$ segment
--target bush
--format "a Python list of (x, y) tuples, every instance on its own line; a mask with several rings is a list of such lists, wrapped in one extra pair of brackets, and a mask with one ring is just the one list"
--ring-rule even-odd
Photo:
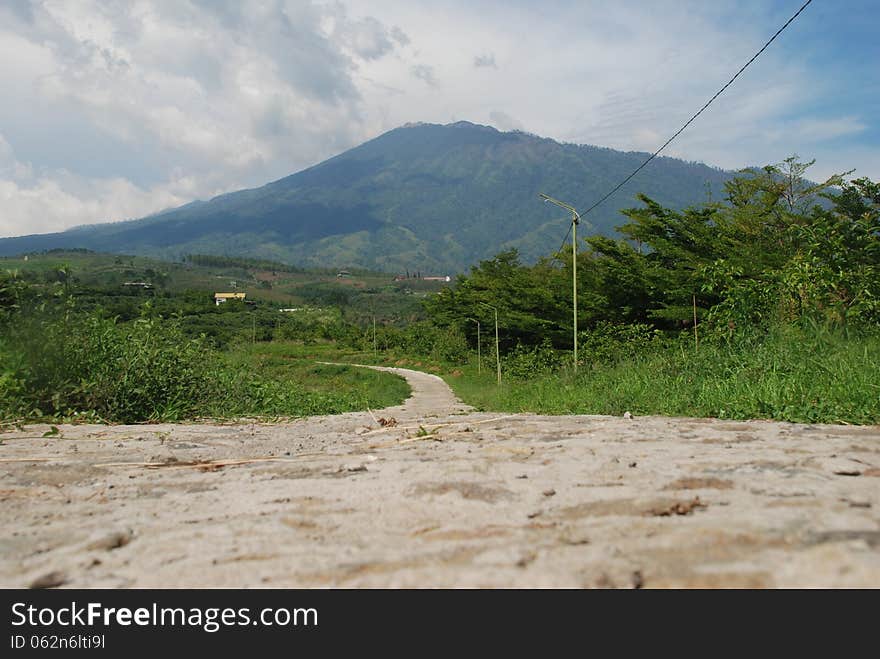
[(661, 332), (646, 324), (616, 324), (603, 321), (596, 324), (593, 329), (579, 333), (579, 358), (588, 363), (605, 364), (613, 364), (659, 344), (663, 336)]
[(210, 392), (210, 351), (202, 339), (188, 339), (174, 321), (142, 320), (123, 325), (96, 315), (42, 316), (18, 317), (0, 340), (0, 351), (4, 366), (0, 378), (0, 415), (7, 417), (72, 416), (76, 413), (89, 412), (107, 420), (125, 422), (152, 420), (176, 420), (189, 416), (199, 409)]
[(502, 358), (502, 369), (509, 377), (525, 379), (548, 374), (559, 369), (563, 361), (561, 355), (554, 350), (549, 339), (545, 339), (541, 345), (528, 347), (519, 344)]
[[(376, 342), (380, 350), (398, 350), (408, 355), (428, 358), (438, 361), (459, 364), (467, 363), (469, 356), (469, 349), (465, 336), (454, 328), (442, 328), (426, 321), (411, 324), (402, 329), (390, 325), (376, 327)], [(365, 351), (373, 349), (373, 340), (372, 327), (367, 327), (362, 333), (359, 340), (352, 346)]]

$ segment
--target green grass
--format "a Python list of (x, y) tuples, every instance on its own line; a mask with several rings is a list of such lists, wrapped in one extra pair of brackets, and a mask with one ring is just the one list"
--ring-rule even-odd
[[(37, 420), (172, 421), (198, 418), (293, 417), (382, 408), (402, 402), (410, 391), (404, 381), (390, 374), (342, 366), (317, 365), (317, 361), (372, 363), (412, 368), (443, 375), (465, 402), (485, 410), (567, 414), (642, 414), (862, 424), (880, 423), (880, 332), (846, 335), (815, 328), (785, 327), (732, 340), (705, 341), (697, 353), (690, 342), (661, 338), (635, 342), (614, 335), (581, 347), (584, 365), (576, 378), (565, 368), (551, 373), (554, 363), (568, 364), (564, 353), (548, 360), (542, 350), (514, 352), (503, 359), (504, 385), (496, 387), (491, 341), (483, 345), (483, 374), (478, 374), (474, 354), (469, 364), (444, 362), (450, 355), (468, 358), (463, 340), (418, 323), (401, 330), (379, 327), (377, 351), (358, 352), (326, 340), (330, 336), (362, 347), (371, 347), (370, 334), (346, 338), (321, 328), (344, 329), (337, 309), (282, 316), (272, 309), (195, 315), (169, 321), (166, 314), (189, 303), (183, 296), (168, 298), (161, 318), (116, 320), (47, 292), (45, 310), (33, 300), (27, 310), (7, 312), (0, 333), (0, 420)], [(228, 334), (229, 350), (220, 350), (197, 334), (213, 329)], [(107, 256), (73, 255), (105, 264)], [(250, 344), (255, 320), (257, 343)], [(41, 267), (51, 257), (34, 258)]]
[[(381, 284), (384, 297), (404, 311), (418, 303), (384, 273), (355, 272), (353, 278), (338, 281), (326, 271), (303, 272), (263, 271), (256, 268), (193, 266), (144, 258), (75, 251), (33, 255), (25, 258), (0, 258), (0, 276), (8, 269), (21, 274), (0, 304), (0, 348), (0, 421), (96, 421), (119, 422), (174, 421), (198, 418), (289, 417), (338, 413), (397, 405), (410, 394), (404, 379), (370, 370), (314, 364), (316, 356), (327, 358), (326, 339), (358, 335), (357, 329), (345, 323), (341, 310), (333, 306), (304, 305), (298, 297), (304, 291), (372, 291)], [(232, 303), (216, 309), (210, 292), (228, 288), (232, 279), (259, 302), (253, 307)], [(148, 292), (123, 288), (124, 281), (151, 281), (157, 286)], [(300, 312), (281, 314), (271, 302), (300, 307)], [(273, 279), (271, 291), (259, 285), (266, 277)], [(360, 293), (353, 299), (363, 305), (370, 295)]]
[(177, 321), (153, 319), (121, 323), (92, 314), (37, 314), (17, 317), (4, 326), (0, 339), (0, 421), (101, 421), (112, 422), (177, 421), (200, 418), (277, 418), (330, 414), (383, 407), (403, 402), (410, 390), (403, 378), (366, 369), (316, 364), (315, 360), (326, 357), (327, 349), (320, 345), (303, 346), (290, 343), (243, 344), (227, 351), (216, 350), (205, 340), (188, 338)]
[(845, 337), (834, 333), (787, 328), (774, 331), (765, 336), (746, 338), (730, 343), (703, 343), (698, 350), (667, 346), (651, 350), (617, 363), (583, 368), (576, 378), (568, 371), (525, 380), (507, 379), (499, 389), (484, 368), (483, 378), (477, 378), (469, 367), (461, 377), (447, 377), (447, 381), (464, 401), (484, 410), (554, 414), (621, 414), (708, 417), (738, 419), (761, 418), (795, 422), (873, 424), (880, 422), (880, 336)]
[(378, 409), (402, 403), (409, 395), (411, 389), (403, 378), (390, 374), (351, 366), (318, 364), (317, 361), (337, 361), (341, 354), (329, 343), (305, 345), (290, 342), (272, 342), (241, 346), (222, 355), (221, 370), (237, 378), (242, 374), (250, 374), (244, 382), (232, 382), (230, 394), (213, 400), (210, 416), (220, 417), (237, 416), (298, 416), (332, 414), (369, 409)]

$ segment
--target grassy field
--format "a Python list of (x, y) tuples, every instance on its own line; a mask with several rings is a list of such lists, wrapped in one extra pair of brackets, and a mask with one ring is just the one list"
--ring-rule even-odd
[[(297, 271), (280, 264), (258, 263), (251, 267), (219, 258), (217, 265), (166, 262), (146, 258), (67, 250), (0, 260), (0, 364), (0, 420), (98, 420), (112, 422), (174, 421), (203, 417), (294, 417), (379, 408), (403, 402), (410, 390), (402, 378), (361, 369), (314, 365), (326, 349), (327, 338), (359, 331), (342, 317), (369, 313), (374, 297), (380, 309), (400, 318), (419, 310), (418, 295), (437, 285), (432, 282), (393, 282), (390, 274), (355, 271), (339, 279), (333, 271)], [(217, 290), (243, 290), (255, 304), (232, 302), (216, 308), (212, 295)], [(151, 283), (150, 289), (122, 286), (127, 281)], [(283, 314), (278, 307), (297, 307), (297, 311)], [(378, 314), (380, 324), (395, 322)]]
[(0, 422), (13, 423), (26, 421), (127, 423), (189, 420), (200, 418), (228, 419), (241, 418), (273, 419), (342, 413), (400, 404), (409, 394), (409, 387), (401, 377), (359, 368), (315, 364), (319, 360), (334, 356), (319, 343), (306, 346), (289, 342), (240, 343), (226, 350), (215, 350), (207, 340), (189, 338), (175, 321), (151, 319), (120, 324), (94, 315), (57, 319), (27, 318), (7, 328), (0, 337)]
[[(663, 415), (741, 419), (758, 418), (811, 423), (880, 424), (880, 336), (875, 334), (845, 337), (841, 334), (788, 328), (731, 342), (702, 343), (698, 352), (692, 346), (666, 344), (609, 363), (583, 364), (576, 377), (569, 366), (526, 377), (513, 377), (503, 362), (503, 385), (497, 387), (494, 362), (486, 356), (479, 374), (474, 354), (468, 364), (455, 364), (424, 356), (414, 356), (392, 351), (358, 352), (329, 341), (308, 342), (280, 341), (239, 344), (229, 350), (209, 352), (212, 362), (204, 373), (209, 383), (197, 406), (186, 410), (151, 402), (156, 413), (144, 415), (144, 420), (175, 420), (188, 418), (295, 417), (381, 408), (401, 403), (410, 392), (403, 378), (356, 367), (317, 364), (321, 361), (389, 365), (441, 374), (461, 399), (479, 410), (549, 414)], [(115, 420), (112, 414), (85, 415), (79, 418)], [(101, 378), (96, 376), (91, 391), (101, 390)], [(63, 421), (65, 413), (43, 416)], [(129, 355), (129, 361), (140, 362), (138, 355)], [(162, 369), (150, 368), (151, 375)]]
[[(160, 267), (167, 268), (164, 286), (210, 291), (218, 276), (258, 281), (259, 271), (191, 267), (141, 258), (83, 253), (35, 255), (27, 259), (0, 259), (0, 268), (30, 271), (29, 287), (41, 292), (49, 308), (11, 316), (0, 337), (0, 419), (27, 419), (133, 421), (179, 420), (200, 417), (293, 417), (382, 408), (402, 402), (409, 392), (405, 381), (394, 376), (351, 367), (317, 365), (317, 361), (369, 363), (406, 367), (442, 375), (464, 401), (482, 410), (560, 414), (662, 415), (860, 424), (880, 423), (880, 333), (850, 333), (792, 326), (740, 335), (734, 340), (705, 340), (696, 351), (692, 342), (667, 336), (632, 344), (609, 334), (600, 343), (582, 345), (582, 365), (575, 377), (563, 352), (512, 351), (502, 358), (503, 386), (496, 386), (492, 341), (484, 341), (482, 374), (473, 353), (468, 364), (443, 361), (451, 345), (447, 336), (416, 323), (401, 330), (379, 324), (377, 351), (357, 352), (352, 346), (369, 347), (370, 306), (348, 307), (348, 325), (341, 307), (305, 305), (298, 313), (282, 313), (265, 300), (251, 309), (234, 303), (216, 309), (210, 299), (181, 293), (110, 306), (110, 291), (128, 276), (137, 281)], [(272, 290), (301, 285), (315, 295), (332, 297), (341, 291), (381, 284), (387, 275), (359, 274), (338, 283), (333, 274), (276, 272)], [(374, 299), (385, 309), (427, 291), (428, 282), (417, 282), (408, 294), (372, 287)], [(77, 279), (63, 296), (64, 283), (54, 278), (65, 262)], [(79, 309), (71, 319), (65, 299)], [(457, 355), (467, 361), (467, 346), (463, 344)]]
[(358, 367), (319, 364), (318, 361), (356, 360), (356, 354), (342, 355), (333, 344), (323, 343), (304, 345), (293, 342), (272, 342), (241, 346), (222, 354), (223, 368), (229, 372), (253, 374), (259, 381), (259, 394), (247, 396), (240, 402), (230, 397), (224, 401), (217, 401), (209, 416), (218, 417), (239, 416), (298, 416), (339, 413), (369, 409), (378, 409), (402, 403), (409, 395), (410, 388), (402, 377)]
[(702, 344), (698, 352), (671, 347), (649, 351), (618, 362), (584, 367), (575, 378), (570, 369), (526, 379), (505, 379), (500, 389), (495, 383), (494, 374), (484, 367), (482, 378), (477, 376), (473, 366), (443, 369), (447, 381), (465, 402), (484, 410), (552, 414), (606, 414), (663, 415), (741, 419), (760, 418), (795, 422), (869, 424), (880, 423), (880, 336), (844, 337), (838, 334), (787, 329), (731, 343)]
[(846, 336), (838, 332), (788, 327), (731, 341), (702, 342), (697, 352), (690, 343), (661, 343), (655, 348), (631, 352), (616, 360), (590, 364), (590, 355), (581, 353), (582, 364), (576, 377), (564, 356), (561, 368), (519, 377), (512, 376), (509, 362), (502, 357), (502, 385), (497, 387), (495, 361), (484, 353), (481, 373), (473, 353), (468, 364), (449, 363), (429, 356), (415, 356), (393, 351), (352, 355), (337, 351), (333, 359), (405, 367), (441, 375), (463, 401), (482, 411), (558, 414), (657, 415), (746, 419), (768, 419), (803, 423), (880, 424), (880, 335), (873, 333)]

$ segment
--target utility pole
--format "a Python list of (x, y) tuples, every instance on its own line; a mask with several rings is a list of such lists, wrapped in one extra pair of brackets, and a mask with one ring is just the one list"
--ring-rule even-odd
[(373, 337), (374, 351), (374, 355), (377, 359), (378, 355), (377, 341), (376, 332), (376, 317), (374, 313), (373, 318)]
[(565, 203), (555, 199), (543, 193), (538, 194), (545, 202), (549, 202), (571, 212), (572, 216), (572, 254), (573, 258), (572, 265), (573, 298), (573, 363), (575, 375), (577, 373), (578, 361), (578, 325), (577, 302), (577, 227), (580, 217), (575, 208)]
[(478, 359), (478, 375), (481, 374), (481, 343), (480, 322), (473, 318), (468, 317), (467, 320), (471, 321), (476, 323), (477, 327), (477, 337)]

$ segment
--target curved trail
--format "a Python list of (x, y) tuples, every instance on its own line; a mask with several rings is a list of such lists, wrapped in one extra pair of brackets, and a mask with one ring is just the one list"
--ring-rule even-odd
[[(42, 438), (46, 424), (0, 435), (0, 515), (0, 549), (0, 587), (23, 587), (52, 571), (65, 587), (534, 587), (644, 587), (880, 586), (880, 427), (811, 426), (782, 423), (641, 417), (503, 415), (472, 412), (439, 377), (407, 369), (369, 366), (406, 377), (413, 394), (401, 405), (379, 410), (269, 424), (61, 425), (61, 436)], [(381, 427), (379, 417), (397, 421)]]
[(473, 408), (461, 402), (442, 378), (435, 375), (405, 368), (331, 362), (317, 362), (321, 364), (351, 366), (396, 374), (406, 379), (411, 389), (411, 394), (402, 405), (389, 407), (377, 412), (385, 416), (393, 416), (399, 420), (403, 418), (410, 420), (422, 417), (433, 417), (472, 412)]

